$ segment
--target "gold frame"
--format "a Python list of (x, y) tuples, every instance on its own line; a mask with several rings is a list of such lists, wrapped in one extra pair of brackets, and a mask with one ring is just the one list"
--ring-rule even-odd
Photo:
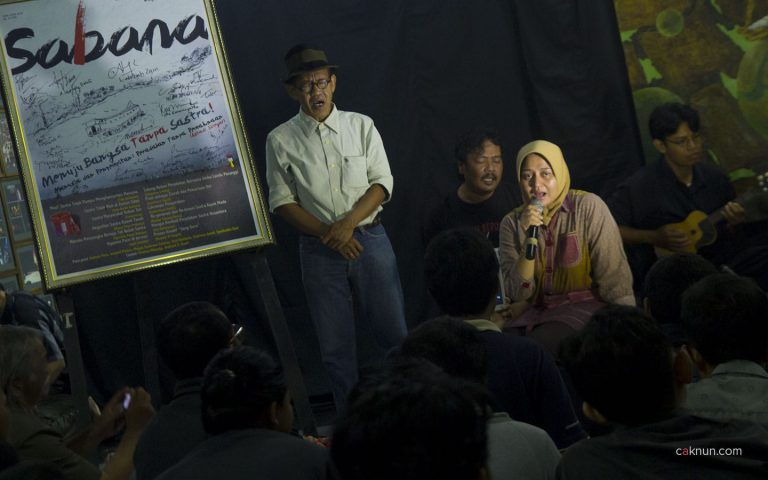
[[(183, 5), (177, 0), (162, 6), (167, 9), (162, 13), (178, 13), (179, 18), (190, 14), (190, 5), (199, 5), (199, 10), (193, 13), (204, 20), (208, 35), (207, 39), (212, 48), (213, 64), (205, 66), (218, 74), (218, 79), (210, 80), (214, 77), (205, 77), (209, 81), (219, 81), (215, 85), (222, 87), (221, 92), (223, 99), (219, 99), (226, 107), (222, 130), (229, 128), (236, 153), (238, 164), (233, 163), (232, 154), (228, 153), (227, 159), (232, 169), (240, 169), (238, 175), (242, 176), (243, 194), (249, 205), (236, 204), (236, 208), (251, 208), (248, 217), (253, 220), (253, 224), (235, 224), (238, 228), (243, 227), (253, 230), (257, 233), (238, 238), (232, 238), (179, 250), (170, 250), (159, 255), (149, 255), (127, 261), (123, 260), (110, 264), (61, 273), (57, 270), (56, 262), (61, 260), (65, 253), (70, 256), (70, 252), (66, 249), (52, 247), (52, 242), (60, 242), (54, 236), (61, 233), (53, 228), (46, 222), (43, 201), (50, 201), (51, 197), (41, 198), (41, 188), (45, 188), (45, 184), (41, 184), (40, 175), (36, 175), (35, 162), (40, 162), (45, 159), (33, 158), (25, 125), (35, 118), (23, 118), (17, 88), (16, 76), (12, 76), (10, 62), (20, 57), (9, 58), (6, 42), (1, 42), (0, 64), (2, 80), (2, 87), (17, 156), (19, 172), (22, 179), (32, 220), (35, 242), (42, 271), (43, 284), (46, 291), (80, 283), (153, 268), (160, 266), (263, 246), (274, 242), (268, 215), (253, 159), (252, 151), (245, 133), (245, 127), (236, 94), (220, 30), (213, 0), (183, 0)], [(23, 18), (26, 6), (38, 4), (35, 8), (40, 11), (43, 7), (39, 4), (63, 9), (81, 14), (81, 8), (85, 13), (90, 9), (104, 8), (107, 4), (102, 0), (0, 0), (0, 34), (5, 40), (9, 31), (12, 32), (20, 27), (9, 28), (6, 24), (6, 18), (11, 18), (10, 23), (14, 21), (14, 14)], [(136, 5), (149, 6), (142, 1), (113, 3), (109, 5), (110, 16), (121, 18), (120, 9), (125, 9), (127, 19), (132, 17), (126, 13), (131, 11), (134, 16), (144, 15), (136, 9)], [(148, 64), (163, 73), (159, 60), (157, 65), (147, 61), (146, 55), (140, 58), (144, 64)], [(207, 158), (204, 153), (199, 153), (200, 161), (213, 163), (213, 155), (209, 154)], [(179, 42), (173, 42), (166, 50), (176, 47), (179, 51), (187, 47)], [(35, 39), (41, 46), (47, 37), (44, 30)], [(139, 20), (146, 23), (157, 17), (151, 17), (154, 13), (150, 12)], [(100, 65), (103, 70), (102, 57), (86, 62)], [(147, 231), (152, 228), (148, 213), (144, 222)], [(50, 85), (51, 91), (43, 92), (48, 95), (56, 95), (56, 85)], [(177, 153), (175, 157), (184, 159), (175, 161), (182, 164), (187, 157)], [(107, 85), (106, 77), (101, 70), (102, 85)], [(69, 197), (82, 194), (75, 188)], [(152, 177), (153, 181), (158, 178), (162, 180), (173, 178), (169, 175), (168, 177)], [(93, 192), (106, 191), (104, 187), (93, 189)], [(71, 61), (63, 60), (70, 65), (64, 68), (74, 68)], [(217, 236), (227, 229), (214, 230)], [(65, 263), (67, 268), (71, 268), (76, 262)], [(91, 32), (85, 35), (81, 32), (83, 43)], [(133, 57), (147, 53), (141, 49)], [(190, 99), (190, 103), (198, 100), (202, 101), (203, 97)], [(158, 81), (158, 88), (168, 84)], [(147, 211), (146, 200), (141, 211)], [(88, 130), (82, 122), (83, 132)], [(136, 153), (136, 163), (138, 163), (139, 153)], [(220, 154), (216, 161), (223, 161)], [(78, 67), (84, 67), (87, 63), (81, 63)], [(57, 14), (47, 11), (48, 16)], [(29, 17), (33, 17), (33, 13), (27, 12)], [(117, 91), (128, 91), (127, 87)], [(31, 68), (39, 67), (36, 62)], [(178, 35), (185, 35), (185, 29)], [(160, 2), (148, 5), (157, 6)], [(53, 71), (53, 67), (44, 67)], [(83, 140), (89, 140), (85, 134)], [(134, 185), (139, 182), (125, 184)], [(34, 13), (34, 8), (28, 8)], [(88, 28), (94, 28), (89, 23)], [(135, 140), (132, 145), (137, 146)], [(191, 172), (192, 167), (187, 167)], [(46, 23), (42, 19), (40, 23)], [(155, 103), (161, 103), (157, 99)], [(197, 170), (193, 173), (205, 170)], [(230, 191), (226, 190), (228, 196)], [(194, 145), (198, 145), (197, 140)], [(156, 39), (155, 44), (159, 43)]]

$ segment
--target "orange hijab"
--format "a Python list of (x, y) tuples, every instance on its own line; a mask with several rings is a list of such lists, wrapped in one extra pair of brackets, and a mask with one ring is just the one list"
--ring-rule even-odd
[[(518, 183), (520, 183), (521, 169), (524, 161), (529, 155), (534, 153), (545, 159), (551, 168), (557, 181), (558, 192), (553, 200), (544, 210), (544, 224), (547, 225), (563, 203), (570, 189), (570, 174), (561, 150), (558, 146), (550, 142), (543, 140), (536, 140), (527, 144), (521, 148), (517, 155), (516, 168)], [(525, 205), (528, 201), (527, 194), (523, 191), (523, 201)], [(521, 212), (524, 205), (515, 210)]]

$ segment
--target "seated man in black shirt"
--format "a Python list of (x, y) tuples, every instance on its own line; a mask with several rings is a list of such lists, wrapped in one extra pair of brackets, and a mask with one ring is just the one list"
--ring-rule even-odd
[(493, 246), (497, 248), (499, 244), (499, 225), (502, 218), (520, 203), (512, 194), (509, 188), (500, 185), (504, 168), (502, 146), (498, 132), (491, 129), (473, 129), (460, 136), (455, 147), (455, 155), (459, 173), (464, 179), (456, 191), (448, 194), (428, 216), (423, 234), (425, 245), (441, 231), (461, 226), (471, 226), (477, 229), (492, 241)]
[(768, 429), (753, 423), (739, 421), (723, 422), (685, 414), (678, 409), (685, 397), (685, 386), (691, 379), (690, 360), (684, 349), (675, 351), (655, 321), (634, 307), (611, 305), (598, 310), (583, 329), (565, 340), (561, 346), (560, 358), (584, 401), (583, 410), (595, 422), (617, 426), (612, 433), (582, 441), (570, 447), (563, 456), (557, 472), (557, 478), (573, 480), (586, 479), (665, 479), (698, 478), (731, 480), (767, 478)]
[[(745, 220), (745, 207), (734, 201), (735, 191), (726, 174), (711, 162), (706, 161), (698, 113), (689, 106), (676, 103), (667, 103), (656, 108), (649, 118), (649, 129), (655, 147), (661, 155), (660, 160), (637, 171), (614, 191), (606, 201), (619, 227), (633, 273), (636, 291), (643, 293), (642, 283), (648, 270), (658, 256), (673, 253), (698, 253), (717, 265), (728, 264), (740, 274), (751, 276), (749, 269), (760, 275), (760, 270), (749, 265), (755, 262), (739, 260), (736, 255), (743, 256), (747, 246), (733, 228)], [(718, 241), (704, 248), (691, 232), (711, 224), (712, 228), (702, 228), (704, 236), (715, 233)], [(689, 215), (696, 210), (710, 218), (702, 224)], [(678, 225), (689, 217), (690, 228)], [(752, 252), (752, 259), (761, 258)]]
[[(506, 214), (519, 205), (519, 196), (514, 196), (509, 186), (501, 185), (502, 176), (504, 168), (503, 150), (499, 134), (495, 129), (476, 128), (466, 132), (459, 137), (455, 147), (455, 155), (459, 175), (464, 178), (457, 190), (449, 193), (428, 215), (423, 232), (423, 238), (425, 247), (439, 232), (458, 227), (471, 227), (476, 229), (491, 242), (494, 248), (499, 247), (499, 224)], [(498, 308), (493, 321), (500, 325), (513, 318), (528, 306), (524, 301), (514, 305), (501, 306), (504, 301), (500, 289), (497, 295)], [(436, 316), (443, 312), (431, 302), (429, 316)]]

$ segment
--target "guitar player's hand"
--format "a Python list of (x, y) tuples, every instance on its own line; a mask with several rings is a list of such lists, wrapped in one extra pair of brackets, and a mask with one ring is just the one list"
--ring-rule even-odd
[(739, 224), (743, 222), (745, 218), (746, 213), (744, 209), (740, 204), (733, 202), (729, 202), (723, 207), (722, 212), (724, 218), (729, 226), (734, 226)]
[(673, 225), (666, 225), (657, 229), (655, 232), (656, 241), (654, 242), (655, 246), (667, 249), (676, 252), (682, 253), (687, 252), (690, 247), (690, 238), (686, 235), (684, 231)]

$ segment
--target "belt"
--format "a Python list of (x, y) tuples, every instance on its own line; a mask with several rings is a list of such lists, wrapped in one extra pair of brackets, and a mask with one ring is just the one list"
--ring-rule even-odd
[[(380, 217), (376, 216), (370, 223), (356, 227), (355, 227), (354, 231), (360, 233), (364, 232), (373, 227), (380, 225), (382, 222)], [(317, 239), (318, 237), (302, 233), (299, 236), (304, 237)]]
[(373, 227), (377, 226), (381, 224), (381, 218), (377, 215), (370, 223), (356, 227), (355, 230), (357, 232), (364, 232)]

